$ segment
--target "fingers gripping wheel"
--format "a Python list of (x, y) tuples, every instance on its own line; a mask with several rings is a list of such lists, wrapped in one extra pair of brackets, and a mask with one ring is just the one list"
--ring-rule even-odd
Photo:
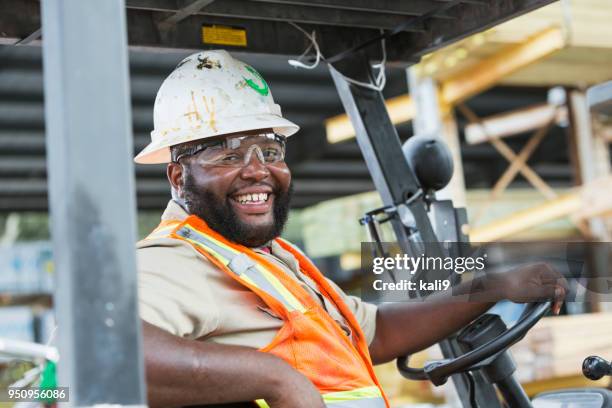
[[(450, 359), (427, 362), (423, 368), (413, 368), (408, 366), (408, 355), (397, 359), (398, 370), (406, 378), (413, 380), (429, 380), (435, 385), (443, 385), (451, 375), (481, 368), (486, 365), (499, 354), (518, 341), (550, 310), (551, 302), (529, 304), (516, 324), (509, 329), (501, 330), (501, 333), (495, 336), (460, 356)], [(484, 329), (489, 330), (488, 326), (493, 320), (485, 315), (474, 322), (463, 330), (464, 337), (473, 337), (471, 331), (476, 330), (475, 325)]]
[(421, 186), (425, 190), (440, 190), (448, 184), (453, 174), (453, 164), (451, 152), (444, 142), (434, 137), (420, 136), (416, 135), (409, 138), (404, 144), (402, 149), (405, 157), (416, 176)]

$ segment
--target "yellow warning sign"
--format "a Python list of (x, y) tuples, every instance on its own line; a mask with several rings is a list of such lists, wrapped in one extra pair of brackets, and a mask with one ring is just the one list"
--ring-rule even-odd
[(202, 26), (202, 42), (206, 44), (211, 44), (235, 46), (246, 47), (247, 45), (246, 29), (213, 25), (211, 26)]

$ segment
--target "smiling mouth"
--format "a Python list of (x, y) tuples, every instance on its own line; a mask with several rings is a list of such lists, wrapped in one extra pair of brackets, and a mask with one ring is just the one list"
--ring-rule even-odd
[(240, 204), (245, 205), (258, 205), (266, 203), (269, 199), (272, 194), (270, 193), (251, 193), (249, 194), (242, 194), (231, 197), (234, 200)]

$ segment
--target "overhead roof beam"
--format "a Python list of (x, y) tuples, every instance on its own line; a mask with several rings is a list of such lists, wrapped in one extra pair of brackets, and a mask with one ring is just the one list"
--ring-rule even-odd
[[(387, 13), (373, 13), (369, 11), (343, 10), (332, 8), (313, 7), (312, 5), (296, 5), (289, 3), (272, 3), (262, 4), (254, 1), (234, 0), (225, 0), (215, 2), (190, 14), (195, 15), (236, 18), (253, 20), (290, 21), (297, 23), (380, 29), (391, 29), (407, 20), (409, 16)], [(149, 1), (137, 0), (127, 0), (126, 4), (128, 8), (151, 10), (167, 12), (175, 12), (176, 2), (172, 0), (156, 0), (152, 6)], [(421, 25), (411, 31), (423, 32), (425, 26)]]
[[(333, 7), (325, 9), (319, 1), (316, 5), (302, 6), (282, 1), (271, 5), (271, 15), (263, 15), (269, 8), (255, 6), (253, 1), (243, 1), (240, 5), (234, 0), (212, 3), (203, 11), (194, 9), (205, 3), (193, 3), (183, 9), (179, 9), (174, 1), (166, 0), (128, 0), (128, 30), (130, 45), (187, 49), (216, 48), (219, 44), (202, 44), (201, 29), (203, 24), (237, 26), (242, 27), (247, 33), (247, 47), (232, 47), (237, 50), (288, 55), (299, 55), (310, 44), (304, 35), (285, 21), (317, 21), (316, 25), (303, 27), (307, 30), (315, 28), (324, 55), (334, 55), (379, 36), (379, 28), (384, 28), (411, 17), (397, 14), (391, 8), (385, 16), (383, 6), (373, 6), (377, 11), (366, 13), (362, 10), (346, 10), (335, 12)], [(463, 2), (445, 13), (455, 19), (451, 24), (445, 19), (433, 17), (426, 22), (427, 32), (402, 32), (396, 36), (396, 41), (388, 41), (388, 60), (393, 61), (414, 62), (423, 54), (457, 39), (554, 0), (512, 0), (485, 2), (479, 1)], [(40, 19), (37, 1), (33, 0), (11, 1), (10, 13), (0, 13), (0, 24), (3, 28), (0, 38), (23, 38), (40, 27)], [(412, 2), (393, 2), (405, 8), (414, 3), (420, 7), (417, 16), (447, 2)], [(172, 30), (164, 32), (157, 24), (165, 19), (169, 11), (181, 19), (181, 23), (172, 26)], [(280, 21), (255, 20), (240, 10), (248, 6), (256, 18), (274, 18)], [(372, 46), (370, 58), (381, 58), (379, 47)], [(223, 16), (193, 14), (195, 13), (215, 13), (216, 7)], [(366, 3), (357, 1), (354, 9), (359, 9)], [(361, 27), (341, 27), (342, 24), (353, 24)], [(350, 3), (337, 1), (341, 7)], [(350, 23), (351, 15), (359, 19)], [(385, 17), (378, 22), (377, 16)]]
[[(406, 1), (384, 0), (378, 0), (374, 2), (370, 0), (269, 0), (253, 0), (257, 2), (273, 4), (287, 4), (307, 6), (314, 6), (329, 9), (365, 11), (371, 13), (387, 13), (400, 14), (410, 16), (417, 16), (428, 12), (437, 3), (442, 4), (447, 0), (416, 0)], [(441, 13), (435, 16), (445, 18), (449, 17), (446, 13)]]
[(26, 45), (32, 42), (41, 38), (42, 32), (42, 28), (39, 28), (31, 34), (24, 38), (24, 39), (18, 41), (13, 45)]
[(401, 44), (406, 48), (406, 52), (414, 55), (421, 56), (447, 45), (474, 33), (483, 31), (491, 27), (538, 8), (557, 0), (506, 0), (500, 1), (469, 2), (471, 4), (461, 4), (448, 10), (448, 13), (457, 19), (451, 24), (447, 22), (433, 19), (428, 24), (428, 29), (426, 33), (417, 35), (406, 33), (401, 33), (394, 37), (393, 41), (389, 41), (389, 47)]
[(158, 23), (160, 28), (165, 29), (170, 29), (170, 28), (186, 18), (196, 13), (206, 6), (211, 4), (215, 0), (194, 0), (192, 3), (178, 10), (171, 16), (165, 19)]

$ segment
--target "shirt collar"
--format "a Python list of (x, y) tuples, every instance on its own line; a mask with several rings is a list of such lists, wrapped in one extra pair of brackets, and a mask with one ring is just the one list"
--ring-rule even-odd
[(190, 214), (177, 202), (173, 200), (170, 200), (167, 205), (167, 206), (162, 215), (161, 218), (162, 221), (173, 220), (184, 221)]

